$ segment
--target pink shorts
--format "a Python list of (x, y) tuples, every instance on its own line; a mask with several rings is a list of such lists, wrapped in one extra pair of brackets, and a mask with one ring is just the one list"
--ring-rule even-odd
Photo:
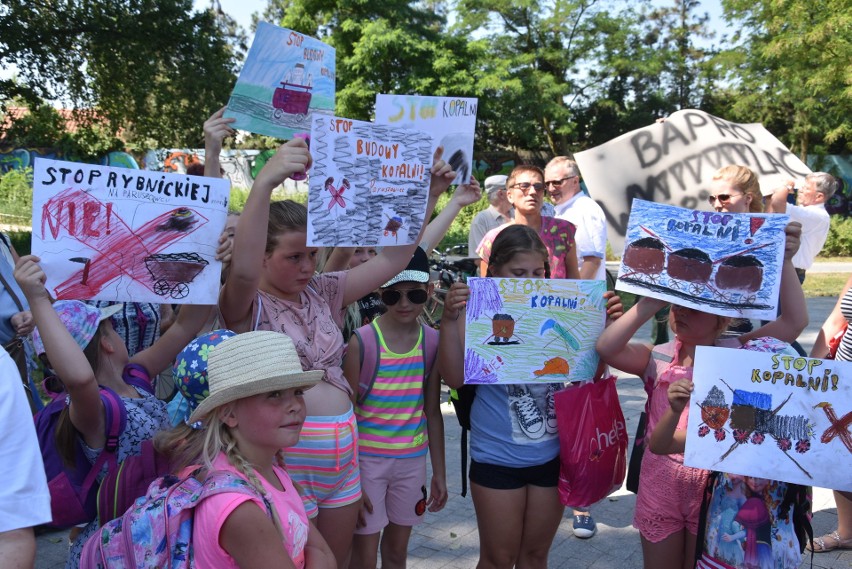
[(643, 456), (633, 524), (639, 531), (642, 537), (653, 543), (657, 543), (684, 529), (692, 534), (697, 535), (701, 505), (709, 471), (687, 467), (668, 456), (656, 455), (646, 449)]
[(378, 533), (391, 522), (397, 525), (411, 527), (419, 524), (423, 520), (422, 509), (421, 516), (417, 514), (417, 503), (426, 499), (426, 455), (409, 458), (396, 458), (360, 455), (360, 459), (362, 492), (372, 501), (373, 513), (365, 515), (366, 526), (356, 529), (355, 533), (359, 535), (368, 535)]

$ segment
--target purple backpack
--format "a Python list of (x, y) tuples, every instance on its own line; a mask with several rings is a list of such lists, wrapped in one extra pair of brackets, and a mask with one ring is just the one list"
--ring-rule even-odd
[(92, 569), (187, 569), (195, 567), (192, 539), (193, 532), (194, 508), (206, 498), (221, 493), (239, 493), (262, 499), (270, 516), (273, 507), (251, 484), (231, 472), (213, 471), (201, 482), (195, 477), (202, 469), (197, 469), (191, 474), (181, 479), (174, 476), (168, 476), (155, 480), (150, 486), (145, 496), (141, 498), (123, 515), (101, 527), (85, 544), (82, 553), (80, 566)]
[[(106, 463), (108, 472), (116, 469), (119, 437), (124, 431), (127, 420), (126, 409), (120, 397), (109, 388), (100, 387), (100, 396), (105, 408), (106, 442), (104, 448), (93, 465), (84, 454), (80, 440), (75, 441), (74, 466), (66, 466), (56, 444), (56, 430), (60, 415), (66, 409), (68, 400), (64, 393), (57, 394), (56, 398), (34, 417), (36, 430), (46, 474), (51, 500), (52, 522), (45, 526), (62, 529), (90, 522), (97, 517), (96, 491), (98, 486), (97, 477)], [(147, 372), (140, 366), (131, 364), (124, 369), (123, 378), (128, 384), (152, 392)]]

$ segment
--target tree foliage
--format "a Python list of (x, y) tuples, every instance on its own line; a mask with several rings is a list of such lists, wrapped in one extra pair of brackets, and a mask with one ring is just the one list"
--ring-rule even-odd
[(225, 103), (234, 81), (236, 68), (244, 40), (232, 20), (211, 10), (193, 11), (191, 0), (6, 0), (0, 7), (0, 62), (4, 68), (17, 68), (17, 77), (0, 80), (0, 100), (7, 102), (14, 97), (22, 97), (34, 106), (51, 99), (76, 108), (96, 109), (98, 120), (113, 134), (122, 131), (124, 138), (143, 146), (200, 145), (201, 125), (213, 110)]
[(763, 123), (772, 132), (783, 137), (791, 148), (803, 158), (818, 144), (823, 153), (830, 144), (838, 151), (852, 149), (852, 12), (852, 7), (847, 0), (724, 0), (725, 16), (737, 32), (732, 39), (734, 44), (724, 55), (723, 62), (736, 89), (731, 111), (735, 118)]

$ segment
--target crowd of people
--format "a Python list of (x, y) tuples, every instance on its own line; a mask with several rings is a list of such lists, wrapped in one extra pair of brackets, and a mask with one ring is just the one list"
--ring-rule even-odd
[[(405, 567), (410, 535), (427, 511), (439, 512), (448, 501), (440, 382), (457, 389), (464, 384), (465, 311), (470, 288), (455, 282), (446, 294), (440, 332), (419, 323), (433, 286), (427, 256), (461, 209), (481, 199), (477, 179), (457, 187), (449, 203), (410, 246), (323, 250), (307, 245), (307, 209), (296, 202), (271, 200), (273, 188), (311, 168), (312, 157), (304, 139), (294, 139), (281, 146), (256, 177), (243, 211), (224, 228), (217, 253), (224, 266), (218, 306), (169, 306), (53, 301), (45, 287), (46, 275), (36, 256), (2, 255), (2, 341), (29, 336), (32, 350), (58, 379), (63, 409), (51, 440), (36, 441), (25, 400), (41, 398), (7, 353), (0, 353), (4, 440), (0, 450), (5, 482), (0, 500), (0, 559), (6, 567), (32, 567), (35, 551), (32, 527), (56, 521), (38, 445), (52, 445), (71, 464), (80, 452), (100, 480), (151, 442), (177, 481), (196, 480), (213, 489), (194, 506), (191, 536), (169, 555), (178, 557), (190, 543), (197, 567), (290, 567), (371, 569)], [(634, 517), (646, 568), (731, 567), (798, 567), (805, 545), (816, 552), (852, 547), (852, 507), (847, 494), (837, 492), (838, 529), (806, 543), (797, 537), (809, 490), (786, 482), (708, 472), (683, 465), (684, 437), (696, 347), (713, 345), (764, 352), (787, 353), (809, 320), (800, 282), (825, 240), (824, 205), (837, 187), (829, 175), (808, 175), (799, 191), (800, 205), (787, 204), (788, 185), (770, 195), (767, 211), (789, 214), (777, 320), (760, 325), (673, 305), (667, 319), (675, 339), (654, 346), (632, 341), (639, 328), (666, 308), (666, 302), (644, 297), (625, 313), (617, 293), (605, 293), (607, 326), (595, 345), (603, 363), (643, 379), (648, 396), (647, 441)], [(478, 385), (471, 413), (470, 483), (480, 542), (479, 568), (544, 567), (564, 510), (557, 491), (560, 465), (554, 394), (571, 384)], [(601, 279), (605, 277), (606, 220), (600, 207), (583, 191), (576, 162), (557, 156), (543, 168), (519, 164), (508, 175), (488, 176), (484, 185), (490, 206), (471, 222), (470, 253), (478, 257), (483, 278)], [(757, 176), (744, 166), (726, 166), (715, 173), (709, 199), (716, 211), (744, 213), (764, 210)], [(84, 567), (104, 548), (115, 545), (121, 528), (89, 518), (72, 532), (67, 568)], [(852, 277), (810, 354), (825, 358), (831, 339), (840, 338), (836, 358), (852, 362), (852, 333), (844, 332), (852, 313)], [(234, 133), (220, 110), (205, 123), (206, 176), (219, 176), (218, 154), (224, 137)], [(432, 164), (426, 220), (457, 174), (437, 150)], [(576, 508), (571, 516), (576, 537), (592, 538), (597, 527), (590, 511)], [(126, 423), (117, 437), (110, 437), (111, 394), (118, 397)], [(722, 513), (704, 512), (705, 490)], [(134, 535), (133, 547), (145, 548), (145, 539)]]

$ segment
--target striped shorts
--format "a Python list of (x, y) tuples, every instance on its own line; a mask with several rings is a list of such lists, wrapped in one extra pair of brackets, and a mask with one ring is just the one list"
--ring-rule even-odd
[(307, 514), (311, 519), (316, 516), (319, 508), (337, 508), (357, 502), (362, 496), (357, 451), (358, 446), (356, 418), (351, 408), (347, 413), (337, 416), (308, 416), (304, 423), (298, 445), (284, 450), (286, 469), (292, 480), (301, 487), (303, 500)]

